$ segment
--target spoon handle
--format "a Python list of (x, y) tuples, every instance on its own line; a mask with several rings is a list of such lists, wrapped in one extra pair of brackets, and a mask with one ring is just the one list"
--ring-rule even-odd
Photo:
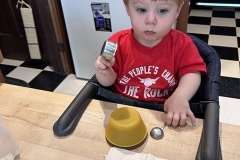
[(165, 122), (163, 126), (161, 127), (162, 131), (167, 125), (167, 122)]

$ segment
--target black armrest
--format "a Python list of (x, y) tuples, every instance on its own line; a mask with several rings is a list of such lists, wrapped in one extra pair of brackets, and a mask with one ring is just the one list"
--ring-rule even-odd
[(215, 102), (211, 102), (207, 104), (205, 114), (203, 125), (202, 133), (200, 142), (199, 144), (198, 151), (196, 156), (196, 160), (221, 160), (222, 158), (221, 148), (220, 146), (219, 127), (219, 104)]
[(78, 94), (67, 108), (55, 123), (53, 127), (54, 134), (58, 136), (67, 136), (71, 134), (75, 129), (82, 115), (89, 104), (93, 98), (97, 91), (97, 87), (91, 83), (88, 82)]

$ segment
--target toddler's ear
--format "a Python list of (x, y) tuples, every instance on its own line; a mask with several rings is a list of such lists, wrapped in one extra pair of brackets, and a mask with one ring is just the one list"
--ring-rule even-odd
[(175, 17), (175, 19), (177, 19), (183, 6), (183, 5), (187, 5), (189, 4), (184, 4), (184, 0), (182, 3), (178, 5), (178, 7)]

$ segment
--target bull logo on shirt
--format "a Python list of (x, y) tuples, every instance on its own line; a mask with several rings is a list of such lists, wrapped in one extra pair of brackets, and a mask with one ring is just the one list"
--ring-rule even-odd
[[(157, 98), (162, 98), (166, 99), (168, 97), (172, 94), (174, 90), (173, 89), (176, 84), (174, 74), (167, 70), (162, 71), (162, 75), (154, 72), (154, 75), (159, 75), (159, 77), (153, 78), (140, 78), (140, 75), (144, 73), (144, 75), (149, 75), (151, 74), (150, 70), (152, 69), (146, 70), (150, 72), (139, 72), (141, 71), (136, 69), (136, 71), (134, 70), (130, 71), (132, 72), (127, 72), (131, 75), (124, 75), (119, 82), (120, 84), (124, 84), (124, 88), (122, 91), (123, 94), (129, 97), (131, 97), (137, 99), (154, 100), (154, 98), (156, 98), (155, 100), (160, 100)], [(133, 80), (133, 84), (131, 81), (131, 85), (128, 85), (128, 82), (132, 80), (133, 76), (137, 78)], [(157, 82), (161, 84), (156, 86)], [(139, 85), (139, 82), (144, 85)], [(166, 81), (169, 85), (169, 88), (166, 83)], [(159, 81), (163, 80), (162, 81), (162, 82)], [(152, 85), (156, 84), (155, 85), (155, 86)]]
[(154, 79), (150, 78), (146, 78), (144, 79), (137, 77), (140, 81), (140, 83), (143, 83), (145, 87), (148, 87), (156, 83), (156, 81), (160, 78), (158, 77)]

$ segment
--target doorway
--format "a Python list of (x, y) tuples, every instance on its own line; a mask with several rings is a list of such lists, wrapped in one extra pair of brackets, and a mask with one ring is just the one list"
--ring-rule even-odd
[(62, 16), (60, 1), (42, 0), (23, 0), (31, 6), (33, 12), (37, 34), (41, 55), (41, 59), (31, 59), (23, 23), (19, 6), (17, 7), (18, 0), (5, 0), (0, 2), (0, 48), (2, 52), (4, 58), (14, 59), (15, 60), (30, 61), (34, 62), (35, 61), (45, 63), (51, 66), (56, 73), (65, 75), (69, 74), (74, 73), (73, 64), (68, 42), (63, 15)]

